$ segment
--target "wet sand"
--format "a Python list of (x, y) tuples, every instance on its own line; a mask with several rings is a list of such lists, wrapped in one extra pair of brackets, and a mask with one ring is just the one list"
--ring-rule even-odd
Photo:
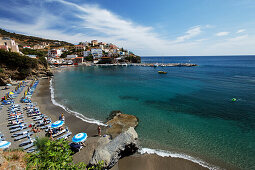
[[(32, 101), (38, 103), (41, 112), (47, 115), (52, 118), (52, 121), (58, 120), (59, 115), (64, 112), (65, 118), (65, 124), (73, 134), (71, 137), (75, 134), (81, 132), (85, 132), (88, 134), (88, 138), (86, 142), (87, 146), (78, 153), (74, 155), (74, 162), (83, 162), (88, 163), (92, 155), (94, 150), (98, 145), (97, 140), (98, 142), (99, 137), (97, 137), (97, 124), (92, 124), (85, 122), (71, 114), (67, 112), (62, 108), (55, 105), (51, 102), (51, 96), (49, 86), (49, 79), (40, 79), (40, 82), (34, 94), (33, 93)], [(155, 155), (143, 154), (145, 155), (136, 154), (131, 156), (123, 158), (111, 169), (116, 170), (166, 170), (170, 169), (179, 170), (193, 170), (208, 169), (197, 164), (187, 160), (176, 158), (166, 157), (162, 157)]]

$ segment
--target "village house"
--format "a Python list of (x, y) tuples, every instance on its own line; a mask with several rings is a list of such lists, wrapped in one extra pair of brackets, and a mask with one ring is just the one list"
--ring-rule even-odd
[(37, 59), (37, 55), (25, 55), (33, 59)]
[(83, 63), (84, 62), (84, 58), (82, 57), (77, 57), (72, 59), (73, 61), (74, 66), (75, 65), (79, 65)]
[(98, 45), (98, 41), (96, 40), (92, 40), (91, 43), (92, 46), (97, 46)]
[(0, 48), (3, 49), (4, 49), (11, 52), (15, 52), (19, 53), (18, 43), (17, 45), (16, 42), (13, 40), (7, 37), (0, 37), (0, 46), (1, 46)]
[(103, 55), (102, 49), (98, 49), (95, 48), (91, 49), (91, 54), (92, 54), (94, 59), (97, 59), (102, 57)]
[(48, 50), (48, 57), (51, 57), (56, 58), (61, 56), (62, 52), (62, 50), (58, 49), (50, 49), (52, 50)]
[(23, 49), (27, 48), (30, 49), (32, 48), (29, 46), (23, 46)]
[(37, 50), (38, 49), (44, 49), (45, 47), (45, 46), (37, 44), (38, 45), (34, 45), (33, 48), (33, 49)]
[(83, 51), (83, 55), (84, 57), (88, 57), (91, 53), (91, 51), (89, 50), (85, 51)]

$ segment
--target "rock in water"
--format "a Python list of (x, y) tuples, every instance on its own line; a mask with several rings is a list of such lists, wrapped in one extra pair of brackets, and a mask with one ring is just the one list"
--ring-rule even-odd
[(91, 160), (88, 166), (92, 166), (98, 164), (98, 162), (103, 161), (104, 165), (104, 168), (110, 169), (111, 168), (117, 163), (120, 158), (134, 154), (138, 149), (138, 135), (132, 126), (128, 130), (122, 133), (108, 143), (102, 145), (97, 148), (94, 152)]
[(106, 128), (106, 133), (111, 135), (114, 138), (131, 127), (135, 127), (134, 128), (138, 125), (138, 119), (137, 117), (133, 115), (123, 114), (120, 111), (116, 112), (112, 112), (110, 116), (112, 118), (106, 124), (110, 125)]

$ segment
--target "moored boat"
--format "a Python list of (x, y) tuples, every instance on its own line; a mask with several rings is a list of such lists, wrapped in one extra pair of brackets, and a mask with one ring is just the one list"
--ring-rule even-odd
[(167, 74), (167, 72), (163, 71), (158, 71), (159, 74)]

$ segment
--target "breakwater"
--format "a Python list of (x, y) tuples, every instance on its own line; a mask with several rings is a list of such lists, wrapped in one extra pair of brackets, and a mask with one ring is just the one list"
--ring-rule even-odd
[(127, 64), (127, 63), (124, 64), (118, 63), (114, 64), (95, 64), (98, 66), (137, 66), (152, 67), (189, 67), (198, 66), (197, 64), (189, 63), (131, 63)]

